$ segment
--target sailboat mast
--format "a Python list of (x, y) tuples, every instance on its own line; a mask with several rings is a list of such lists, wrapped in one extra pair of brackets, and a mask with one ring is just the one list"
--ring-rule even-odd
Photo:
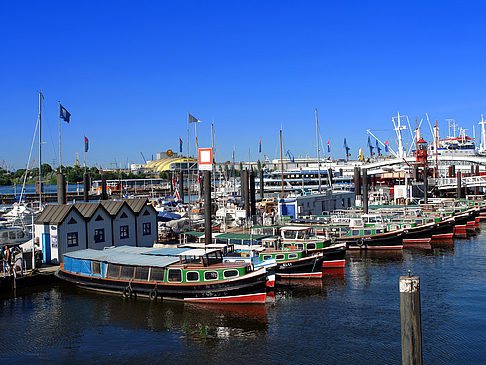
[(318, 124), (317, 109), (315, 109), (316, 128), (316, 137), (317, 153), (318, 171), (318, 180), (319, 182), (318, 191), (321, 192), (321, 183), (320, 164), (320, 156), (319, 139)]
[(59, 171), (61, 174), (62, 170), (62, 163), (61, 146), (61, 105), (59, 100)]
[(282, 133), (282, 128), (280, 131), (280, 146), (281, 164), (281, 183), (282, 195), (282, 199), (284, 199), (284, 180), (283, 161), (283, 152)]
[(39, 210), (42, 210), (42, 157), (42, 121), (41, 123), (42, 115), (42, 100), (43, 96), (42, 91), (39, 91)]

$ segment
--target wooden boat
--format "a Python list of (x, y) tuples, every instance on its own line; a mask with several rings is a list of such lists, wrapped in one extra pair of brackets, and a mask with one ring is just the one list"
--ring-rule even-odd
[(317, 253), (322, 254), (323, 258), (322, 267), (326, 269), (340, 268), (344, 268), (345, 266), (346, 243), (342, 242), (336, 242), (328, 238), (322, 238), (318, 236), (314, 236), (312, 233), (313, 228), (304, 226), (286, 226), (280, 228), (281, 240), (280, 247), (284, 250), (303, 250), (310, 254)]
[(275, 259), (277, 263), (277, 267), (275, 272), (277, 281), (283, 278), (307, 278), (311, 279), (316, 278), (322, 278), (322, 268), (323, 256), (320, 254), (315, 254), (307, 255), (305, 251), (301, 250), (281, 250), (267, 249), (259, 253), (260, 257), (260, 260)]
[(403, 249), (403, 244), (402, 240), (404, 235), (404, 230), (400, 229), (389, 232), (386, 232), (384, 228), (366, 227), (352, 227), (346, 235), (336, 238), (337, 241), (346, 242), (347, 244), (347, 249), (352, 250), (358, 249), (379, 250), (392, 250)]
[(159, 249), (122, 246), (103, 250), (89, 249), (66, 253), (60, 269), (56, 274), (59, 278), (85, 288), (110, 293), (121, 294), (126, 297), (140, 296), (152, 299), (174, 300), (203, 303), (266, 303), (266, 268), (256, 269), (245, 263), (223, 263), (221, 249), (189, 249), (185, 248), (169, 249)]

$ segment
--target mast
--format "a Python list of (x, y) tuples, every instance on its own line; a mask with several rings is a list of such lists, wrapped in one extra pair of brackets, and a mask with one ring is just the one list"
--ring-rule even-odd
[(283, 162), (283, 156), (282, 137), (282, 128), (280, 131), (280, 146), (281, 164), (281, 181), (282, 197), (282, 201), (284, 198), (284, 181)]
[(436, 170), (436, 177), (437, 179), (439, 174), (438, 155), (438, 147), (439, 135), (438, 122), (436, 119), (435, 134), (435, 144)]
[(39, 210), (42, 210), (42, 173), (41, 169), (42, 163), (42, 125), (41, 121), (42, 111), (42, 102), (43, 96), (42, 91), (39, 91)]
[(319, 180), (318, 190), (319, 194), (321, 191), (321, 183), (320, 164), (320, 156), (319, 137), (318, 120), (317, 113), (317, 109), (315, 109), (316, 129), (316, 138), (317, 152), (318, 172), (318, 182)]
[[(189, 112), (187, 112), (187, 156), (186, 162), (187, 172), (187, 176), (186, 178), (189, 183)], [(184, 193), (183, 186), (184, 183), (183, 180), (178, 183), (181, 184), (182, 184), (182, 193)], [(188, 194), (188, 203), (190, 206), (190, 194)], [(182, 203), (184, 203), (184, 198), (183, 196), (181, 197)]]
[(58, 104), (59, 102), (59, 171), (61, 174), (62, 170), (62, 164), (61, 147), (61, 105), (59, 100)]
[(484, 153), (486, 150), (486, 131), (485, 126), (486, 122), (484, 119), (483, 114), (481, 114), (481, 122), (478, 123), (481, 125), (481, 134), (480, 149), (479, 149), (481, 153)]

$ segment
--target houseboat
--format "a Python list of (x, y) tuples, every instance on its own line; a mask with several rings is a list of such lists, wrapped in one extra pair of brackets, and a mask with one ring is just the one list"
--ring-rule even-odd
[(84, 288), (131, 297), (136, 296), (147, 297), (153, 300), (157, 299), (204, 303), (250, 303), (261, 304), (265, 303), (267, 274), (265, 268), (255, 269), (246, 263), (223, 263), (222, 251), (218, 249), (156, 248), (147, 248), (122, 246), (100, 250), (86, 249), (64, 254), (64, 260), (57, 274), (59, 278)]

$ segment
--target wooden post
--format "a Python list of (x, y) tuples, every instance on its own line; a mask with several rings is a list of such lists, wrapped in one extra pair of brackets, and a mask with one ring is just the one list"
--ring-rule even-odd
[(205, 246), (206, 246), (212, 243), (212, 222), (211, 217), (212, 213), (211, 190), (211, 171), (204, 171), (204, 182), (203, 180), (204, 188), (204, 208), (205, 212), (204, 216), (205, 218)]
[(462, 198), (462, 190), (461, 177), (462, 174), (459, 170), (456, 174), (456, 183), (457, 181), (456, 190), (456, 194), (458, 199)]
[(420, 280), (419, 276), (411, 276), (410, 271), (407, 276), (400, 276), (399, 280), (400, 300), (401, 335), (402, 357), (402, 365), (422, 365), (422, 349), (421, 326), (420, 288)]
[(363, 189), (363, 212), (364, 214), (368, 214), (368, 177), (367, 170), (368, 169), (364, 168), (362, 170), (362, 177), (363, 183), (362, 181)]

